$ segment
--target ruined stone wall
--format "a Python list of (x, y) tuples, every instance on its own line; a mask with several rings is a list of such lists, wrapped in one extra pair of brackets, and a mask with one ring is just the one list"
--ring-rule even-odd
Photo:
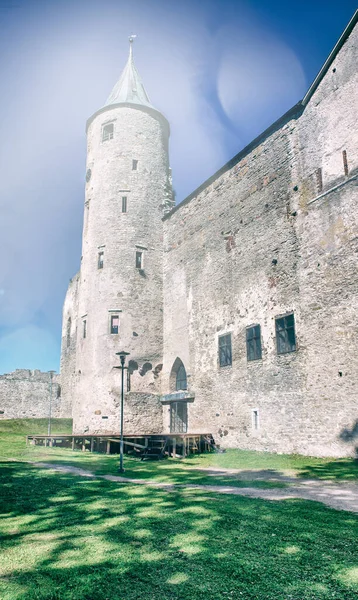
[[(0, 376), (0, 419), (39, 418), (43, 418), (48, 417), (49, 413), (50, 397), (50, 374), (35, 370), (17, 369), (16, 371), (6, 374)], [(72, 415), (61, 408), (61, 389), (59, 383), (59, 375), (54, 375), (52, 387), (52, 408), (51, 412), (53, 417), (69, 417)]]
[[(195, 394), (195, 401), (188, 405), (188, 431), (212, 432), (222, 446), (311, 454), (344, 455), (353, 452), (348, 435), (358, 417), (356, 403), (358, 391), (357, 336), (357, 195), (356, 180), (350, 181), (358, 169), (357, 102), (357, 34), (354, 30), (302, 113), (271, 132), (234, 164), (170, 214), (164, 221), (164, 317), (165, 345), (163, 373), (163, 392), (169, 391), (170, 372), (176, 357), (181, 358), (188, 372), (189, 387)], [(287, 354), (277, 355), (275, 333), (275, 317), (294, 312), (297, 350)], [(246, 327), (261, 324), (262, 359), (249, 362), (246, 355)], [(220, 367), (218, 361), (218, 336), (230, 332), (232, 337), (232, 366)], [(323, 193), (342, 183), (340, 188), (316, 200), (319, 167), (322, 167)], [(343, 173), (342, 150), (348, 153), (349, 174)], [(258, 429), (254, 428), (253, 409), (258, 411)]]

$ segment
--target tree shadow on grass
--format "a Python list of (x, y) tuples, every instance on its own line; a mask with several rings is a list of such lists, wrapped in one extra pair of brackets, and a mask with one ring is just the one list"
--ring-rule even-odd
[(310, 478), (315, 478), (335, 481), (344, 480), (357, 482), (358, 478), (358, 460), (346, 459), (337, 459), (315, 466), (310, 465), (302, 468), (299, 472), (299, 477)]
[(354, 553), (358, 539), (358, 516), (334, 511), (316, 503), (293, 500), (278, 503), (240, 497), (219, 497), (196, 490), (164, 490), (109, 482), (44, 471), (26, 464), (0, 463), (1, 487), (0, 505), (2, 538), (0, 597), (5, 600), (138, 600), (143, 598), (157, 600), (199, 600), (232, 598), (286, 600), (289, 596), (293, 600), (337, 598), (346, 600), (355, 599), (357, 590), (354, 586)]
[[(353, 481), (358, 479), (358, 446), (355, 449), (355, 458), (340, 459), (324, 462), (318, 465), (305, 467), (301, 473), (301, 476), (306, 477), (312, 477), (333, 480), (340, 480), (344, 479)], [(343, 429), (339, 436), (341, 440), (351, 445), (356, 440), (358, 440), (358, 420), (356, 420), (352, 427)]]

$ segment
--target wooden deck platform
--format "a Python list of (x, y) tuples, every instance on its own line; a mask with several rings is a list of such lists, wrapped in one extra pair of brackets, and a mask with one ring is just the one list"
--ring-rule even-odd
[[(124, 453), (134, 455), (143, 459), (150, 458), (161, 458), (165, 456), (170, 456), (176, 458), (215, 450), (215, 442), (211, 433), (174, 433), (170, 434), (140, 434), (124, 436)], [(76, 434), (72, 435), (64, 434), (55, 435), (26, 435), (26, 443), (51, 447), (71, 448), (77, 450), (110, 454), (119, 454), (120, 442), (120, 434)]]

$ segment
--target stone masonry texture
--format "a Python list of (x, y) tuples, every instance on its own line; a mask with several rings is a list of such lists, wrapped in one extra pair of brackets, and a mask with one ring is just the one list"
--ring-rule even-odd
[[(179, 355), (188, 370), (190, 385), (195, 392), (195, 402), (189, 405), (189, 428), (194, 431), (210, 431), (223, 446), (308, 454), (339, 455), (349, 454), (353, 448), (345, 441), (358, 416), (357, 397), (358, 348), (357, 325), (357, 269), (358, 235), (357, 204), (358, 140), (357, 127), (357, 59), (358, 38), (356, 27), (302, 113), (270, 133), (240, 160), (187, 202), (180, 206), (164, 221), (164, 323), (165, 341), (163, 385), (167, 384), (173, 360)], [(293, 312), (296, 326), (297, 351), (279, 355), (276, 350), (275, 317)], [(262, 359), (249, 362), (246, 356), (246, 327), (261, 324)], [(218, 336), (232, 333), (232, 366), (220, 367), (218, 363)], [(323, 191), (317, 191), (316, 169), (322, 169)], [(342, 155), (345, 149), (349, 158), (349, 173), (345, 176)], [(259, 428), (253, 428), (253, 410), (259, 413)]]
[[(179, 205), (166, 213), (170, 177), (167, 122), (157, 111), (119, 104), (98, 111), (88, 122), (87, 174), (81, 271), (70, 283), (63, 310), (61, 381), (64, 407), (72, 407), (75, 432), (119, 432), (121, 382), (117, 351), (130, 351), (130, 388), (125, 397), (125, 431), (132, 434), (169, 432), (170, 394), (175, 393), (175, 365), (184, 364), (188, 382), (188, 431), (212, 433), (220, 446), (330, 456), (352, 455), (358, 414), (358, 327), (357, 323), (358, 273), (358, 96), (358, 26), (352, 27), (322, 76), (302, 101)], [(275, 318), (294, 314), (296, 350), (278, 355)], [(262, 359), (247, 361), (246, 328), (256, 325), (261, 327)], [(221, 368), (218, 356), (219, 336), (231, 334), (232, 364)], [(103, 126), (113, 122), (113, 139), (102, 141)], [(119, 333), (111, 333), (111, 317), (119, 317)], [(143, 265), (136, 265), (136, 252), (142, 252)], [(127, 197), (127, 212), (122, 213), (122, 196)], [(103, 268), (98, 268), (98, 254), (102, 252)]]
[[(14, 372), (0, 376), (0, 419), (39, 418), (43, 418), (49, 416), (50, 398), (50, 374), (38, 371), (39, 370), (32, 371), (23, 369), (19, 369)], [(71, 417), (70, 412), (66, 412), (61, 405), (61, 389), (59, 383), (59, 375), (53, 375), (51, 411), (52, 417)]]

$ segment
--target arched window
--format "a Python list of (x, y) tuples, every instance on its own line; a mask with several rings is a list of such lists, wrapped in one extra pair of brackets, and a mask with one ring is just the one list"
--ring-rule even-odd
[(183, 363), (179, 357), (177, 357), (173, 364), (170, 375), (170, 389), (172, 392), (182, 390), (187, 390), (187, 377), (185, 368)]
[(183, 364), (181, 364), (176, 374), (176, 390), (186, 390), (187, 388), (187, 379), (186, 372), (185, 368)]
[(67, 323), (66, 339), (66, 343), (67, 349), (70, 345), (71, 337), (71, 317), (69, 317)]

